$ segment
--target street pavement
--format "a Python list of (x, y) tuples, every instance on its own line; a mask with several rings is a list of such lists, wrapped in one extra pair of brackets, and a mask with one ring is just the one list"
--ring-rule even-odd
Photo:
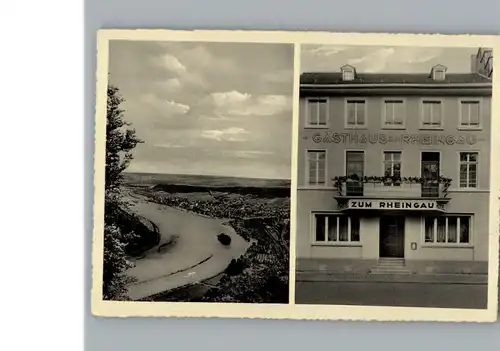
[(296, 283), (296, 304), (323, 304), (346, 305), (415, 307), (478, 309), (487, 309), (487, 284), (444, 283), (412, 282), (374, 282), (352, 281), (345, 282), (341, 281), (298, 281)]

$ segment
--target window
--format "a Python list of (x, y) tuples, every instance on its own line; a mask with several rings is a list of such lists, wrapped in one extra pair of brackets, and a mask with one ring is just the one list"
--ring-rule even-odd
[(307, 100), (307, 124), (310, 126), (326, 126), (327, 122), (327, 98), (311, 98)]
[(470, 101), (462, 100), (460, 108), (461, 108), (460, 113), (460, 127), (471, 128), (479, 128), (480, 124), (480, 120), (479, 101)]
[(438, 217), (424, 217), (425, 243), (440, 244), (470, 244), (470, 227), (471, 217), (467, 216), (440, 216)]
[(433, 73), (434, 77), (433, 79), (436, 80), (441, 81), (445, 79), (445, 73), (444, 69), (435, 69)]
[(442, 127), (442, 115), (441, 110), (442, 108), (441, 101), (433, 100), (424, 100), (422, 108), (422, 128), (438, 128)]
[(354, 79), (354, 74), (353, 70), (349, 69), (347, 69), (343, 71), (343, 77), (342, 79), (346, 81), (350, 81)]
[(383, 120), (384, 127), (404, 127), (404, 102), (401, 100), (385, 100), (384, 103), (384, 122)]
[[(346, 151), (346, 177), (356, 177), (361, 180), (364, 175), (364, 151)], [(354, 179), (352, 179), (346, 183), (346, 195), (353, 196), (363, 196), (363, 182), (357, 181)]]
[(460, 167), (459, 188), (476, 188), (477, 186), (478, 157), (478, 152), (460, 152)]
[(366, 104), (364, 100), (347, 100), (347, 119), (346, 123), (347, 127), (364, 127), (366, 124), (366, 119), (365, 112)]
[(308, 185), (325, 185), (326, 175), (326, 151), (308, 151)]
[(360, 223), (359, 218), (339, 215), (319, 214), (315, 214), (315, 242), (333, 243), (338, 242), (360, 242)]
[[(401, 177), (401, 152), (384, 152), (384, 177), (399, 178)], [(400, 180), (396, 181), (389, 181), (384, 183), (384, 185), (391, 186), (400, 186)]]

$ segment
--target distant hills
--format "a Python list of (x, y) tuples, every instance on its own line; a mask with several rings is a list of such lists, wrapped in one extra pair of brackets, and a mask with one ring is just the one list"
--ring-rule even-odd
[(153, 185), (155, 189), (174, 193), (179, 192), (215, 191), (245, 194), (254, 194), (259, 196), (282, 197), (286, 197), (290, 196), (290, 180), (282, 179), (271, 179), (249, 178), (200, 175), (157, 174), (150, 173), (124, 173), (124, 179), (127, 184), (134, 185)]

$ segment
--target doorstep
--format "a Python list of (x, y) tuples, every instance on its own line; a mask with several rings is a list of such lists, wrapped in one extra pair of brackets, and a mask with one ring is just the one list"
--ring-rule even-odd
[(489, 282), (487, 274), (423, 274), (401, 273), (389, 273), (385, 274), (380, 272), (374, 273), (344, 273), (301, 271), (297, 271), (296, 277), (296, 281), (308, 281), (329, 282), (333, 281), (342, 282), (369, 282), (392, 283), (420, 283), (437, 284), (441, 283), (450, 284), (464, 284), (485, 285)]

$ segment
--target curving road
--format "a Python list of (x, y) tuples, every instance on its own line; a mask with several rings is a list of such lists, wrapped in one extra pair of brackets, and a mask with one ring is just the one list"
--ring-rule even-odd
[[(156, 224), (161, 235), (160, 244), (151, 249), (140, 259), (134, 260), (135, 266), (128, 271), (128, 275), (136, 278), (136, 282), (128, 286), (128, 294), (131, 299), (138, 300), (169, 290), (200, 281), (216, 276), (224, 270), (232, 259), (241, 256), (251, 244), (236, 234), (233, 228), (223, 224), (223, 220), (206, 217), (167, 206), (149, 202), (145, 197), (135, 194), (129, 194), (128, 199), (132, 204), (131, 210), (137, 214), (146, 218)], [(232, 241), (229, 247), (224, 246), (216, 239), (219, 232), (231, 235)]]

